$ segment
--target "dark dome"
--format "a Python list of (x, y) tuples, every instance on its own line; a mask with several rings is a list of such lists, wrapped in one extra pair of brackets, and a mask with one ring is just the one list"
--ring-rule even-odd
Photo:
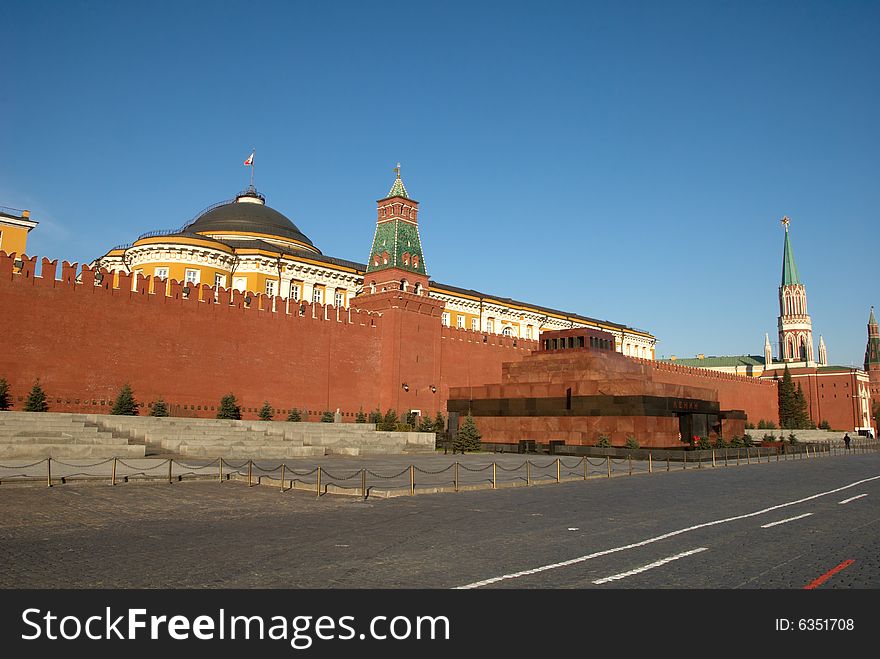
[(317, 250), (310, 239), (306, 236), (284, 215), (260, 202), (240, 201), (253, 195), (242, 195), (232, 202), (218, 206), (202, 214), (186, 228), (186, 232), (220, 234), (230, 232), (245, 232), (290, 239), (307, 245)]

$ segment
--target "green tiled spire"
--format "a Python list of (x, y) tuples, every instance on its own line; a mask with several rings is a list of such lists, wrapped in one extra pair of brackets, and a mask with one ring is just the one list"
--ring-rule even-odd
[(782, 281), (782, 286), (797, 284), (801, 284), (792, 249), (790, 243), (788, 228), (788, 217), (783, 218), (783, 224), (785, 227), (785, 236), (783, 262)]
[(870, 325), (876, 326), (877, 324), (874, 313), (874, 308), (875, 307), (871, 306), (869, 319), (868, 323), (870, 327)]
[(872, 305), (868, 325), (868, 340), (865, 357), (864, 367), (866, 371), (871, 371), (880, 370), (880, 331), (877, 324)]
[(397, 166), (394, 170), (396, 174), (396, 179), (387, 196), (388, 198), (397, 196), (410, 199), (405, 187), (400, 176), (400, 171), (401, 165), (397, 162)]

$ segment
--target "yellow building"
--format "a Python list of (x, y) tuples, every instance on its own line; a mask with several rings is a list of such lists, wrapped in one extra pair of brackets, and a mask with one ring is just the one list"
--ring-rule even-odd
[[(131, 244), (113, 248), (92, 264), (116, 272), (128, 272), (156, 278), (172, 279), (191, 284), (202, 284), (344, 307), (363, 289), (367, 264), (325, 256), (298, 227), (280, 212), (266, 205), (265, 198), (251, 186), (231, 200), (211, 206), (178, 230), (150, 232), (142, 235)], [(537, 340), (540, 331), (584, 327), (600, 329), (615, 335), (617, 351), (630, 356), (653, 359), (656, 339), (648, 332), (623, 325), (440, 283), (429, 281), (429, 296), (445, 301), (442, 322), (449, 327)], [(406, 189), (398, 177), (388, 196), (409, 199)]]
[(37, 226), (38, 222), (31, 220), (29, 211), (0, 207), (0, 249), (8, 254), (26, 254), (28, 233)]

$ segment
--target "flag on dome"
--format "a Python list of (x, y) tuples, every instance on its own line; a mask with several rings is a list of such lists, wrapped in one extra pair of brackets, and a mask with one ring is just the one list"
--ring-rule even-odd
[(255, 150), (244, 162), (245, 167), (246, 166), (252, 166), (253, 164), (254, 157), (255, 153)]

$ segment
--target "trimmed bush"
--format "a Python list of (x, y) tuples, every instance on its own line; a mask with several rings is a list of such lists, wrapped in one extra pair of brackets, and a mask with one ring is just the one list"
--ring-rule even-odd
[(150, 416), (157, 417), (168, 417), (169, 415), (166, 402), (162, 398), (153, 403), (152, 408), (151, 406)]
[(264, 401), (263, 405), (259, 411), (259, 419), (263, 421), (269, 421), (273, 420), (274, 416), (274, 410), (268, 401)]
[(47, 401), (47, 397), (38, 380), (34, 384), (29, 394), (25, 403), (24, 411), (29, 412), (46, 412), (49, 410)]
[(136, 416), (139, 414), (138, 405), (134, 397), (131, 386), (127, 383), (125, 383), (119, 393), (110, 412), (111, 415), (119, 415)]
[(9, 409), (12, 405), (12, 401), (11, 397), (9, 393), (9, 387), (7, 382), (4, 378), (0, 378), (0, 410), (4, 411)]
[(224, 396), (221, 400), (220, 405), (216, 417), (218, 419), (241, 419), (241, 406), (237, 404), (237, 401), (235, 395), (231, 393)]

